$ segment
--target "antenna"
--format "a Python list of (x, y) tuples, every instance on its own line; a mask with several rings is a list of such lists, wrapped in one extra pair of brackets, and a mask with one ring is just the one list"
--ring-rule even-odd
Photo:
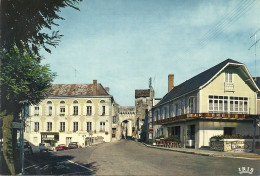
[(248, 50), (250, 50), (254, 45), (255, 47), (255, 80), (257, 75), (256, 76), (257, 72), (256, 74), (256, 45), (259, 41), (260, 39), (256, 40), (256, 34), (260, 31), (260, 27), (250, 38), (254, 37), (255, 41), (253, 45), (252, 44)]
[(75, 81), (76, 81), (77, 71), (79, 74), (79, 72), (76, 68), (72, 67), (74, 70), (75, 77)]
[(152, 78), (150, 76), (149, 81), (149, 88), (153, 87), (152, 86)]

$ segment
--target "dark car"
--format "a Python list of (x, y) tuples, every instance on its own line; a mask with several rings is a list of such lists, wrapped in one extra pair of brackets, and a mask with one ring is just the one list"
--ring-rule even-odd
[(63, 150), (67, 150), (69, 148), (64, 144), (60, 144), (56, 147), (56, 151)]
[(70, 143), (69, 143), (68, 147), (69, 149), (73, 149), (78, 148), (78, 142), (72, 142)]
[[(24, 154), (28, 155), (32, 155), (33, 153), (32, 147), (30, 145), (28, 141), (24, 141)], [(20, 143), (18, 140), (17, 144), (18, 146), (17, 145), (17, 150), (20, 150)]]

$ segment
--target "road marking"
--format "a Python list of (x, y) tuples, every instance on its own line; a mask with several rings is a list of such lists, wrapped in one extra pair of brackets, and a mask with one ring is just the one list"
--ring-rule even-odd
[(67, 173), (64, 175), (73, 175), (77, 174), (88, 173), (90, 171), (86, 171), (82, 172), (77, 172)]
[(89, 168), (79, 164), (70, 160), (66, 160), (69, 162), (79, 166), (93, 172), (95, 171)]

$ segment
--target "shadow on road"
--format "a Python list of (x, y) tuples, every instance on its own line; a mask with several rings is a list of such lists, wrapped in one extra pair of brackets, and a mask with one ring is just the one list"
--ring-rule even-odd
[(93, 165), (96, 163), (84, 163), (74, 162), (73, 160), (74, 156), (67, 155), (59, 156), (55, 155), (55, 152), (44, 152), (40, 153), (35, 153), (35, 154), (31, 156), (27, 156), (25, 165), (25, 173), (29, 175), (93, 175), (95, 174), (97, 170), (95, 166)]

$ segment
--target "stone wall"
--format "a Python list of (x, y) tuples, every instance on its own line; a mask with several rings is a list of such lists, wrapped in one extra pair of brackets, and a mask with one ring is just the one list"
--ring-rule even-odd
[[(211, 139), (210, 142), (210, 149), (212, 150), (226, 152), (250, 152), (252, 151), (252, 147), (253, 141), (252, 139), (221, 139), (219, 140), (215, 139)], [(259, 143), (260, 141), (258, 138), (256, 141), (256, 143)]]

